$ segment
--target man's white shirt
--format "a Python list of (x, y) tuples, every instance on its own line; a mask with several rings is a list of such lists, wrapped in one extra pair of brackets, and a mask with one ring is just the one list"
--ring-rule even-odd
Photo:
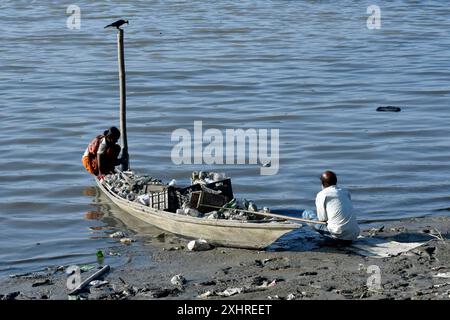
[(324, 189), (317, 194), (316, 203), (317, 214), (319, 221), (327, 221), (327, 228), (334, 237), (345, 240), (355, 240), (358, 236), (360, 231), (353, 208), (350, 193), (347, 189), (336, 187), (338, 186), (331, 186)]

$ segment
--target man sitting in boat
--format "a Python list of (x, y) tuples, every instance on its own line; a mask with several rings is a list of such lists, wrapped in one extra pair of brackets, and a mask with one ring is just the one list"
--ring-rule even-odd
[(328, 238), (346, 241), (351, 241), (356, 240), (359, 235), (360, 230), (356, 219), (356, 215), (353, 209), (350, 193), (347, 189), (341, 188), (337, 186), (337, 178), (335, 173), (331, 171), (326, 171), (321, 175), (322, 189), (317, 195), (316, 204), (317, 214), (309, 210), (303, 211), (303, 219), (316, 220), (328, 223), (311, 225), (313, 229), (317, 231)]
[(120, 137), (120, 131), (115, 127), (111, 127), (105, 131), (103, 135), (99, 135), (92, 140), (88, 146), (82, 158), (82, 162), (88, 172), (95, 175), (100, 179), (104, 177), (105, 174), (113, 173), (116, 166), (122, 162), (118, 157), (122, 148), (116, 143)]

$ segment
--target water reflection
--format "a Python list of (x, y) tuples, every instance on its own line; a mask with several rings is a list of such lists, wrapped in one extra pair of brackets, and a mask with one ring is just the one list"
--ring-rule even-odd
[(111, 229), (116, 230), (125, 230), (139, 236), (148, 237), (159, 239), (161, 238), (164, 231), (140, 220), (125, 212), (114, 204), (107, 196), (102, 193), (98, 187), (87, 188), (89, 193), (94, 194), (93, 201), (98, 211), (90, 211), (84, 216), (90, 218), (99, 220), (106, 224)]
[(98, 211), (88, 211), (84, 216), (85, 219), (88, 220), (101, 220), (103, 217), (103, 213), (102, 213)]

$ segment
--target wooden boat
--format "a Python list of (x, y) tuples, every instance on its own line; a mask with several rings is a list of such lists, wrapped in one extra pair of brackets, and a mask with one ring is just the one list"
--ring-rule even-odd
[(210, 243), (217, 246), (222, 246), (255, 249), (262, 249), (268, 246), (285, 234), (297, 229), (301, 227), (301, 224), (290, 222), (279, 222), (275, 221), (267, 222), (255, 222), (234, 220), (198, 218), (155, 209), (136, 202), (132, 202), (122, 198), (116, 194), (112, 192), (107, 184), (95, 179), (102, 192), (110, 198), (112, 202), (126, 212), (146, 223), (150, 224), (164, 230), (186, 238), (199, 239), (205, 239)]

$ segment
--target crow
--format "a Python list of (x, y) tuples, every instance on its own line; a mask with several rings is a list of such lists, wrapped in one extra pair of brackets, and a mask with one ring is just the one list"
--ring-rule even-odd
[(117, 27), (115, 28), (120, 29), (121, 26), (126, 23), (127, 24), (129, 24), (128, 20), (121, 20), (123, 19), (119, 20), (115, 22), (104, 27), (104, 28), (113, 27)]

